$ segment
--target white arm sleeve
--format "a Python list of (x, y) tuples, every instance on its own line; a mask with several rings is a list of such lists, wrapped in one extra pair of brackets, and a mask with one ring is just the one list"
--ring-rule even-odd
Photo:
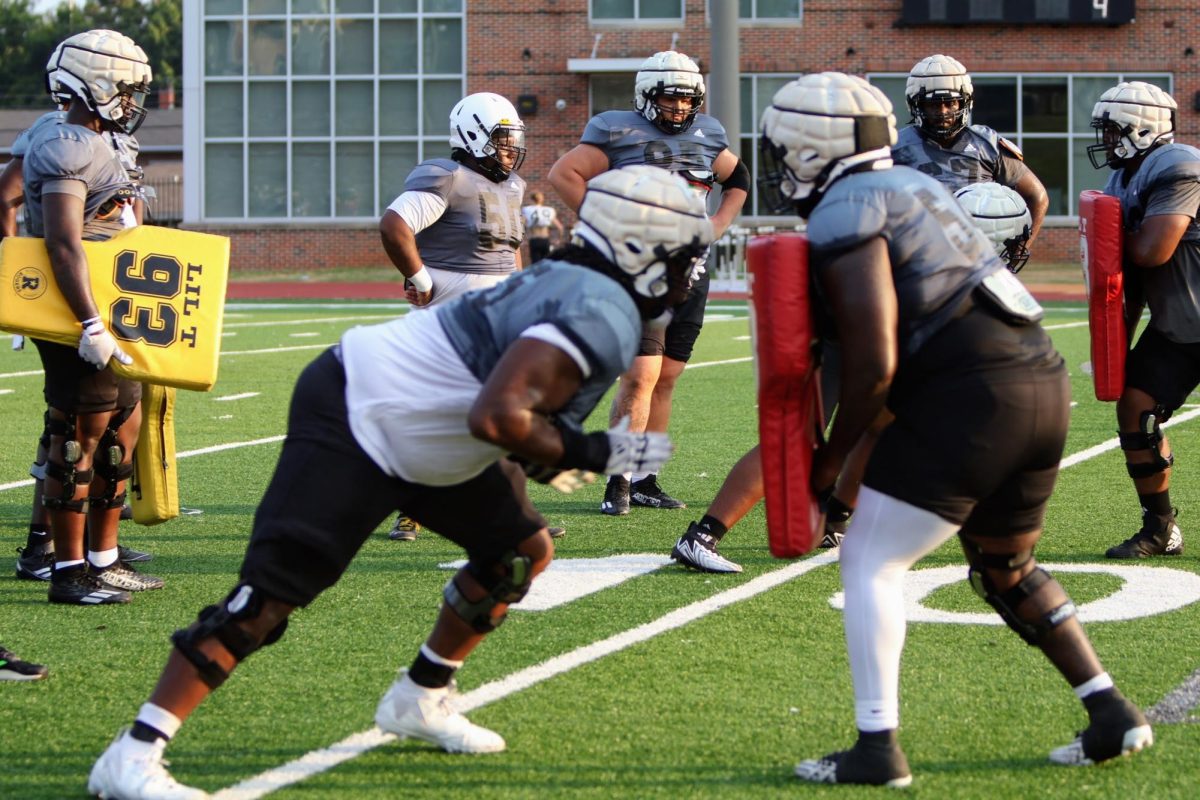
[(447, 207), (446, 201), (439, 196), (430, 192), (420, 191), (410, 191), (400, 194), (387, 208), (397, 213), (414, 233), (418, 233), (431, 225), (442, 216)]

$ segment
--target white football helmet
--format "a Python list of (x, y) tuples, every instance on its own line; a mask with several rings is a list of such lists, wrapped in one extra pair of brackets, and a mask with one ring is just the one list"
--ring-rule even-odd
[(890, 148), (897, 140), (896, 124), (890, 101), (880, 90), (858, 77), (835, 72), (806, 75), (779, 88), (761, 119), (761, 162), (759, 184), (767, 204), (776, 212), (786, 212), (793, 207), (803, 217), (807, 217), (831, 183), (852, 168), (885, 169), (892, 165)]
[(472, 157), (472, 166), (494, 182), (501, 182), (522, 165), (526, 155), (525, 127), (513, 105), (505, 98), (495, 93), (481, 92), (466, 96), (455, 105), (450, 114), (450, 131), (449, 142), (453, 149), (464, 151)]
[(1134, 158), (1158, 144), (1172, 142), (1174, 136), (1177, 105), (1171, 95), (1155, 85), (1139, 81), (1121, 83), (1105, 91), (1093, 108), (1091, 125), (1096, 131), (1097, 144), (1087, 147), (1089, 158), (1096, 170), (1106, 166), (1118, 169), (1124, 161)]
[(58, 72), (58, 62), (60, 58), (63, 44), (59, 43), (55, 48), (46, 64), (46, 72), (45, 77), (47, 90), (55, 103), (61, 107), (69, 103), (74, 95), (59, 83)]
[[(913, 122), (924, 135), (939, 141), (951, 140), (968, 125), (973, 103), (973, 86), (969, 75), (962, 64), (950, 56), (935, 54), (920, 61), (912, 68), (906, 83), (905, 94)], [(947, 113), (924, 107), (927, 102), (958, 100), (957, 108)]]
[(589, 181), (578, 215), (580, 219), (573, 234), (594, 248), (615, 267), (614, 274), (640, 303), (644, 316), (656, 317), (666, 306), (684, 300), (693, 263), (706, 252), (713, 233), (703, 199), (680, 177), (662, 168), (646, 165), (633, 165), (602, 173)]
[(146, 116), (145, 101), (152, 78), (152, 72), (145, 52), (130, 38), (113, 30), (95, 29), (71, 36), (56, 48), (47, 67), (48, 90), (58, 99), (64, 92), (78, 98), (92, 111), (111, 124), (113, 129), (132, 135)]
[[(634, 104), (636, 109), (648, 120), (668, 134), (684, 133), (692, 125), (705, 97), (705, 85), (697, 64), (685, 54), (671, 50), (656, 53), (644, 61), (636, 75)], [(690, 107), (683, 120), (675, 121), (672, 117), (679, 113), (659, 104), (661, 97), (681, 97), (689, 99)]]
[(968, 185), (955, 192), (954, 197), (972, 217), (976, 224), (993, 244), (996, 253), (1014, 273), (1018, 272), (1029, 260), (1028, 241), (1032, 232), (1032, 218), (1024, 199), (1014, 189), (992, 182), (981, 182)]

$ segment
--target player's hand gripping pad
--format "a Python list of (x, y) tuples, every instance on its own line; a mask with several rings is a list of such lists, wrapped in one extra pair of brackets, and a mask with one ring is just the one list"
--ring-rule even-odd
[(1120, 200), (1095, 190), (1087, 190), (1080, 193), (1080, 252), (1088, 298), (1089, 327), (1091, 338), (1091, 357), (1095, 394), (1100, 401), (1117, 401), (1124, 389), (1125, 365), (1128, 344), (1124, 305), (1122, 262), (1123, 236)]
[(819, 539), (820, 511), (810, 485), (811, 468), (823, 425), (817, 372), (813, 351), (815, 326), (811, 309), (807, 238), (799, 234), (777, 234), (752, 238), (747, 251), (753, 337), (758, 389), (760, 447), (765, 493), (770, 552), (778, 558), (792, 558), (810, 552)]
[[(146, 225), (128, 229), (106, 241), (82, 242), (90, 269), (91, 287), (100, 315), (123, 350), (134, 359), (129, 366), (110, 361), (117, 373), (130, 379), (206, 392), (215, 383), (219, 359), (230, 248), (228, 237)], [(77, 346), (82, 328), (59, 291), (42, 238), (6, 237), (0, 244), (0, 328), (70, 346)]]

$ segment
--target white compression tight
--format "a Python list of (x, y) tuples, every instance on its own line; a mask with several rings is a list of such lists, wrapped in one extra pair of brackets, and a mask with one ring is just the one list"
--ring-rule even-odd
[(906, 632), (906, 623), (903, 590), (904, 575), (917, 561), (955, 535), (960, 527), (934, 514), (863, 486), (840, 553), (840, 566), (845, 598), (844, 625), (854, 687), (857, 728), (870, 733), (899, 727), (899, 668)]

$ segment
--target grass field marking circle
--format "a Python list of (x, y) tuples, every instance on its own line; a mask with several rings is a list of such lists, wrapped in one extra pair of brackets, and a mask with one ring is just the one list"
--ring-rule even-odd
[[(1079, 619), (1085, 623), (1123, 621), (1166, 613), (1200, 601), (1200, 575), (1175, 568), (1108, 564), (1042, 564), (1049, 573), (1104, 573), (1114, 575), (1123, 581), (1121, 588), (1107, 596), (1079, 606)], [(965, 581), (967, 572), (966, 565), (909, 571), (906, 575), (904, 588), (906, 619), (911, 622), (996, 625), (1005, 624), (995, 612), (961, 612), (929, 608), (922, 601), (939, 588)], [(844, 592), (838, 592), (829, 600), (832, 608), (844, 609)]]

